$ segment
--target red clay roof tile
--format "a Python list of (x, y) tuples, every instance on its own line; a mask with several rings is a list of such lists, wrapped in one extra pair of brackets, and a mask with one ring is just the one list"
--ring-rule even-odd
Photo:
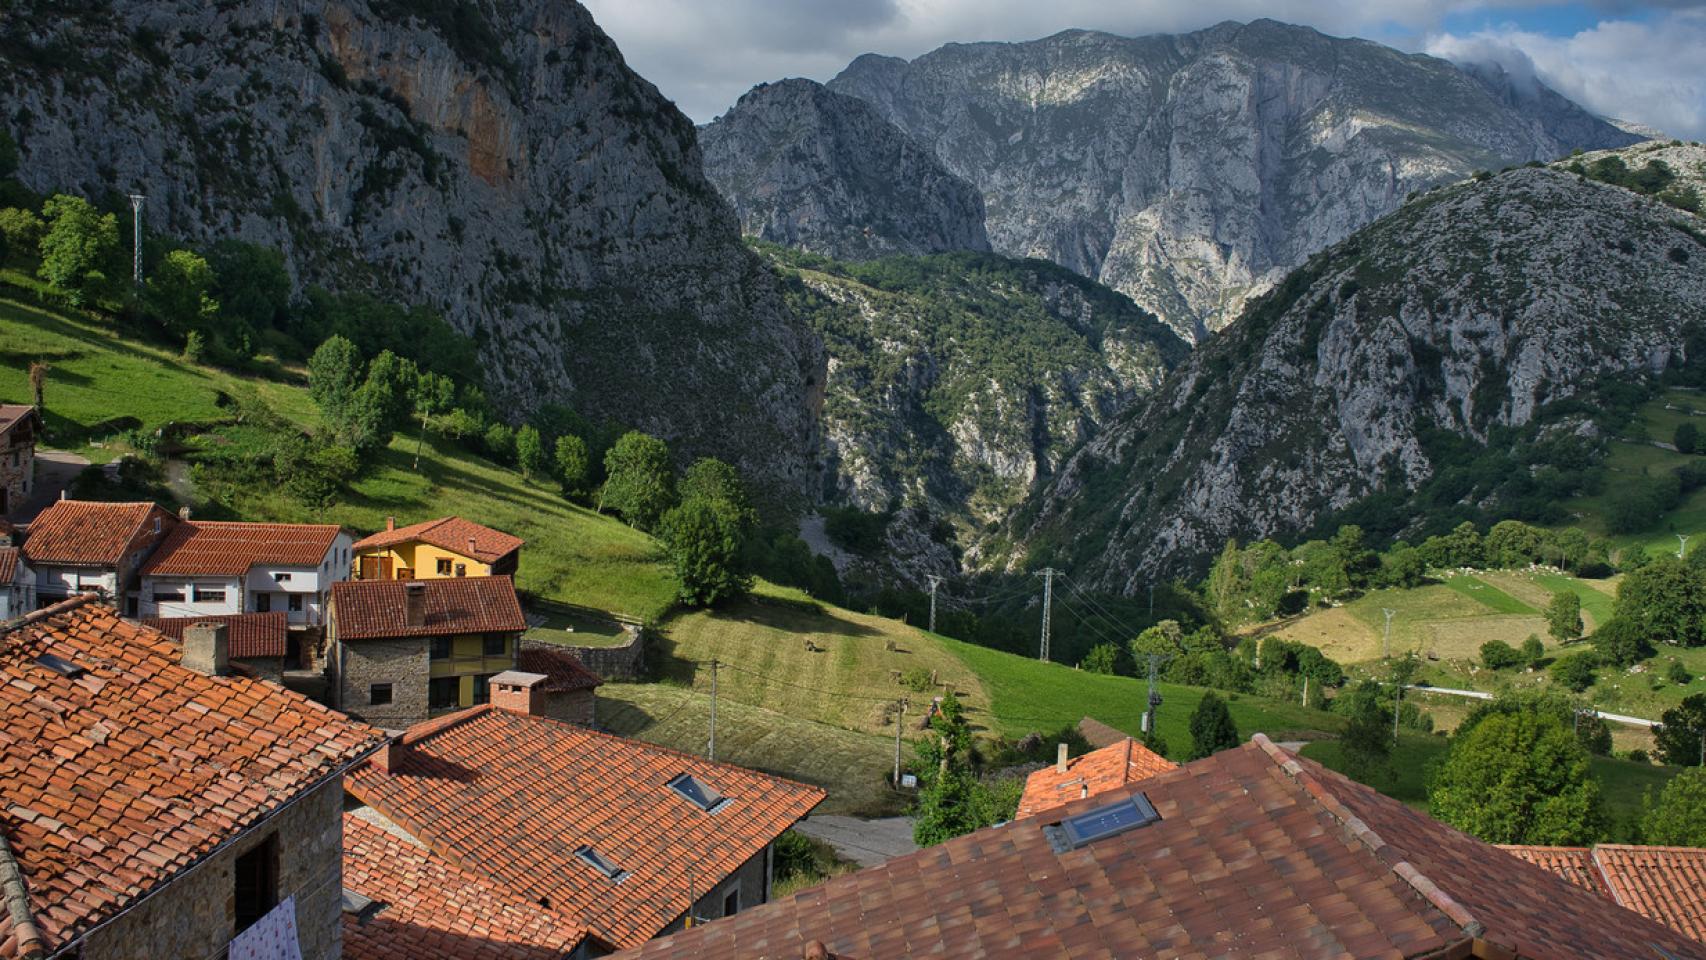
[(1109, 790), (1171, 770), (1177, 765), (1145, 747), (1134, 739), (1127, 737), (1119, 742), (1090, 752), (1069, 761), (1065, 772), (1052, 765), (1029, 774), (1016, 814), (1016, 818), (1031, 816), (1084, 796), (1095, 796)]
[[(1677, 934), (1305, 760), (1299, 760), (1258, 736), (1257, 741), (1038, 816), (978, 831), (728, 918), (646, 944), (620, 957), (778, 958), (799, 956), (805, 942), (821, 939), (833, 955), (863, 958), (915, 955), (992, 960), (1038, 956), (1278, 958), (1418, 958), (1466, 948), (1475, 937), (1537, 960), (1657, 957), (1653, 943), (1691, 960), (1706, 954)], [(1141, 792), (1162, 816), (1159, 821), (1061, 852), (1050, 840), (1051, 824)]]
[(289, 630), (287, 616), (283, 611), (276, 612), (177, 618), (143, 618), (143, 624), (181, 642), (184, 628), (191, 624), (202, 622), (221, 622), (228, 626), (228, 655), (233, 658), (281, 658), (287, 655)]
[(143, 568), (142, 574), (152, 576), (241, 575), (257, 564), (296, 567), (316, 567), (325, 559), (341, 529), (335, 525), (287, 524), (192, 521), (182, 521), (155, 551)]
[(1695, 940), (1706, 943), (1706, 848), (1600, 844), (1591, 849), (1529, 846), (1507, 846), (1502, 849), (1595, 892)]
[(6, 589), (10, 587), (17, 573), (20, 550), (15, 547), (0, 547), (0, 589)]
[(39, 425), (41, 419), (32, 405), (0, 404), (0, 437), (4, 436), (21, 423), (28, 420), (35, 425)]
[[(84, 597), (35, 613), (0, 637), (0, 827), (25, 875), (34, 919), (51, 949), (63, 946), (169, 880), (225, 841), (382, 743), (382, 733), (275, 685), (241, 677), (210, 677), (181, 666), (179, 647), (157, 631), (125, 623), (115, 612)], [(70, 677), (35, 662), (45, 652), (66, 659), (84, 672)], [(0, 943), (15, 939), (12, 918), (0, 915)]]
[(596, 688), (604, 683), (603, 679), (586, 667), (569, 651), (547, 645), (528, 645), (523, 646), (518, 653), (517, 669), (523, 672), (541, 674), (547, 678), (539, 688), (543, 692), (554, 693)]
[(1583, 847), (1560, 847), (1509, 845), (1499, 845), (1500, 849), (1545, 869), (1581, 888), (1604, 895), (1609, 894), (1594, 865), (1590, 849)]
[(345, 960), (561, 960), (587, 936), (585, 928), (487, 879), (437, 857), (414, 840), (375, 823), (360, 813), (344, 814), (343, 886), (385, 906), (366, 921), (346, 914), (343, 923)]
[(116, 566), (121, 562), (138, 536), (152, 533), (144, 527), (157, 517), (166, 533), (179, 519), (151, 502), (110, 503), (89, 501), (62, 500), (54, 503), (29, 525), (23, 555), (31, 564), (55, 564), (93, 566)]
[[(376, 533), (357, 542), (353, 547), (357, 552), (392, 546), (413, 541), (424, 542), (490, 564), (521, 548), (526, 543), (522, 539), (459, 517), (444, 517)], [(471, 537), (475, 541), (471, 551), (469, 542)]]
[[(423, 842), (433, 852), (577, 920), (601, 943), (631, 947), (657, 934), (689, 908), (690, 890), (699, 897), (770, 843), (824, 798), (821, 790), (725, 764), (547, 719), (481, 706), (411, 728), (389, 773), (368, 762), (356, 768), (346, 782), (348, 791)], [(665, 785), (681, 773), (691, 773), (731, 800), (713, 813), (702, 812)], [(614, 883), (573, 855), (581, 844), (589, 845), (629, 875)]]
[(331, 606), (337, 639), (348, 641), (404, 637), (524, 631), (528, 627), (510, 576), (449, 578), (420, 581), (425, 587), (426, 620), (424, 626), (408, 627), (406, 615), (406, 582), (396, 580), (341, 581), (333, 584)]

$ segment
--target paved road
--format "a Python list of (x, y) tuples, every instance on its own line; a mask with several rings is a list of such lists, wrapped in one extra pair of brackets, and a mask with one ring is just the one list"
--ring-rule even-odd
[(893, 858), (920, 849), (913, 841), (913, 817), (896, 817), (868, 820), (844, 816), (820, 815), (807, 818), (795, 827), (802, 833), (829, 844), (842, 858), (853, 862), (862, 868), (877, 866)]
[[(1484, 700), (1490, 700), (1494, 698), (1493, 694), (1483, 691), (1411, 685), (1406, 689)], [(1599, 717), (1606, 720), (1631, 725), (1650, 727), (1658, 726), (1659, 722), (1643, 718), (1596, 711)]]

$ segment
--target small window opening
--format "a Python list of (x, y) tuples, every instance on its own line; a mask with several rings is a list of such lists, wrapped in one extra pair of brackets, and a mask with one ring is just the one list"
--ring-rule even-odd
[(278, 837), (274, 833), (235, 860), (234, 866), (235, 896), (235, 931), (240, 933), (269, 913), (278, 904)]
[(1077, 849), (1090, 843), (1156, 822), (1162, 818), (1144, 794), (1138, 793), (1126, 799), (1066, 819), (1060, 823), (1044, 829), (1057, 853)]
[(371, 683), (369, 698), (370, 705), (390, 705), (393, 701), (393, 683)]
[(36, 664), (68, 678), (74, 679), (86, 673), (85, 669), (65, 659), (51, 653), (42, 653), (35, 658)]

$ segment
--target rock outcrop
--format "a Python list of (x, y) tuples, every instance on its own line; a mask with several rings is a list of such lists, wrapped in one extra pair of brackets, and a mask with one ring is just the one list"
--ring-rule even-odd
[(989, 251), (982, 197), (974, 186), (945, 169), (929, 149), (918, 144), (862, 100), (837, 94), (810, 80), (791, 79), (756, 87), (721, 117), (699, 130), (707, 176), (734, 208), (746, 236), (847, 260), (865, 260), (895, 254), (926, 254), (958, 250)]
[(712, 454), (732, 460), (770, 499), (799, 499), (814, 483), (807, 466), (823, 358), (817, 342), (785, 309), (773, 275), (743, 245), (733, 216), (704, 178), (694, 126), (633, 71), (584, 8), (570, 0), (517, 0), (416, 4), (385, 0), (295, 0), (289, 3), (204, 4), (154, 0), (77, 7), (27, 0), (9, 4), (0, 24), (0, 124), (22, 148), (18, 177), (36, 191), (70, 191), (92, 197), (145, 192), (149, 227), (195, 245), (233, 237), (280, 248), (299, 283), (368, 291), (437, 310), (478, 343), (488, 394), (515, 417), (550, 402), (664, 435), (685, 455)]
[(1468, 72), (1442, 60), (1269, 21), (1246, 24), (1229, 23), (1185, 35), (1129, 38), (1076, 30), (1033, 42), (951, 44), (910, 62), (888, 57), (862, 56), (828, 84), (830, 90), (864, 99), (983, 193), (988, 235), (996, 251), (1014, 256), (1045, 258), (1118, 289), (1194, 340), (1232, 321), (1248, 302), (1309, 256), (1398, 207), (1409, 193), (1487, 169), (1558, 157), (1572, 149), (1618, 147), (1635, 140), (1548, 90), (1519, 91), (1497, 71)]
[[(1153, 397), (1080, 450), (1045, 490), (986, 545), (983, 563), (1016, 564), (1025, 550), (1042, 551), (1104, 589), (1133, 594), (1152, 576), (1199, 572), (1227, 540), (1291, 534), (1378, 491), (1414, 489), (1436, 474), (1426, 438), (1432, 433), (1485, 444), (1495, 428), (1533, 423), (1545, 405), (1582, 395), (1604, 376), (1641, 379), (1680, 361), (1706, 328), (1706, 221), (1663, 201), (1579, 176), (1560, 166), (1519, 169), (1431, 192), (1310, 260), (1181, 366)], [(1638, 147), (1625, 152), (1633, 168), (1665, 156), (1674, 168), (1697, 162), (1684, 147), (1647, 155)]]

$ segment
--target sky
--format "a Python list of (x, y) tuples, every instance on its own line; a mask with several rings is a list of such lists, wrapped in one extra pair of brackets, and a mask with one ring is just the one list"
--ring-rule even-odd
[(912, 58), (949, 42), (1030, 40), (1075, 27), (1130, 35), (1189, 31), (1223, 21), (1267, 17), (1311, 26), (1331, 35), (1361, 37), (1454, 60), (1493, 61), (1516, 73), (1528, 73), (1599, 114), (1640, 122), (1682, 139), (1706, 139), (1706, 0), (1593, 0), (1589, 2), (1436, 0), (839, 0), (583, 0), (632, 65), (699, 124), (711, 121), (756, 83), (790, 77), (829, 80), (857, 55), (869, 52)]

